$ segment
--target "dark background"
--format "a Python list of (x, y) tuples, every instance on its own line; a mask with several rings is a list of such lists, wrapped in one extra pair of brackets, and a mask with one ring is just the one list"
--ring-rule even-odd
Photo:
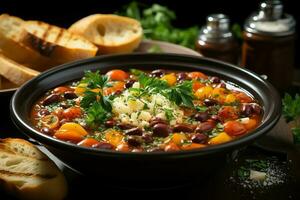
[[(97, 13), (113, 13), (121, 8), (125, 5), (132, 1), (130, 0), (80, 0), (74, 1), (60, 0), (42, 0), (38, 1), (28, 0), (0, 0), (0, 13), (6, 13), (18, 16), (25, 19), (30, 19), (46, 21), (46, 22), (60, 26), (67, 27), (77, 20), (90, 14)], [(206, 16), (213, 13), (223, 13), (228, 15), (233, 23), (238, 23), (242, 25), (246, 18), (254, 11), (258, 8), (261, 1), (257, 0), (236, 1), (230, 0), (208, 0), (204, 1), (196, 0), (157, 0), (153, 1), (147, 0), (142, 0), (137, 2), (139, 2), (150, 5), (153, 3), (158, 3), (167, 6), (173, 10), (175, 10), (177, 15), (177, 20), (174, 22), (176, 26), (184, 27), (196, 25), (200, 26), (204, 24)], [(299, 23), (300, 21), (300, 16), (296, 0), (282, 0), (285, 12), (292, 14)], [(297, 52), (299, 52), (300, 43), (298, 39), (296, 43)], [(300, 66), (300, 60), (296, 60), (297, 66)], [(299, 34), (299, 25), (296, 30)]]

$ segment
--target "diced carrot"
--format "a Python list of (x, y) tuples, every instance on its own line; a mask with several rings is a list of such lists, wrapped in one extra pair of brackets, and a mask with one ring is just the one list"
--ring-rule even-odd
[(227, 121), (224, 125), (224, 130), (228, 135), (232, 136), (236, 136), (244, 134), (248, 131), (247, 130), (243, 124), (237, 121)]
[(130, 148), (128, 144), (124, 142), (120, 143), (116, 148), (116, 151), (129, 152), (130, 150)]
[(238, 117), (238, 115), (236, 109), (231, 106), (224, 106), (219, 110), (218, 115), (218, 117), (223, 121), (231, 120), (239, 118)]
[(253, 100), (251, 97), (242, 92), (236, 92), (238, 93), (233, 93), (236, 98), (242, 103), (251, 103)]
[(68, 87), (62, 86), (56, 88), (52, 91), (57, 94), (62, 94), (67, 91), (70, 91), (74, 90)]
[(124, 90), (125, 82), (121, 81), (114, 81), (116, 82), (112, 82), (112, 87), (107, 87), (103, 89), (103, 95), (107, 96), (108, 95), (115, 93), (117, 91), (122, 91)]
[(188, 150), (200, 148), (206, 147), (206, 145), (202, 144), (194, 143), (190, 143), (192, 144), (186, 144), (181, 147), (182, 150)]
[(214, 89), (210, 86), (205, 86), (200, 88), (195, 92), (195, 96), (199, 99), (201, 99), (208, 98), (211, 94), (211, 93), (213, 90)]
[(77, 133), (82, 136), (86, 136), (88, 134), (86, 130), (80, 125), (76, 123), (70, 122), (63, 124), (59, 129), (59, 131), (68, 131)]
[(192, 87), (194, 92), (195, 92), (200, 88), (204, 87), (206, 85), (204, 84), (199, 81), (193, 81)]
[(190, 72), (189, 74), (188, 72), (188, 77), (192, 79), (207, 79), (208, 77), (204, 74), (201, 72)]
[(168, 144), (164, 147), (164, 151), (169, 152), (181, 150), (180, 149), (175, 143), (170, 143)]
[(185, 135), (185, 134), (178, 133), (174, 133), (171, 138), (171, 141), (177, 145), (181, 145), (187, 138)]
[(64, 117), (68, 119), (72, 119), (80, 117), (82, 113), (81, 109), (78, 107), (73, 107), (75, 106), (68, 108), (65, 110), (64, 110), (62, 114), (63, 116)]
[(112, 70), (106, 73), (106, 75), (111, 79), (109, 80), (120, 81), (125, 81), (129, 77), (128, 73), (124, 72), (126, 71), (115, 69), (117, 70)]
[(226, 132), (222, 132), (220, 133), (215, 137), (211, 139), (210, 138), (209, 144), (213, 144), (212, 145), (224, 143), (232, 140), (232, 139)]
[(243, 123), (243, 124), (248, 131), (254, 129), (257, 125), (257, 120), (253, 118), (250, 118), (247, 122)]
[(169, 73), (171, 74), (167, 74), (162, 77), (161, 76), (161, 80), (165, 80), (168, 84), (169, 85), (171, 86), (175, 84), (177, 80), (177, 78), (175, 74), (173, 73)]
[(77, 143), (83, 140), (85, 138), (82, 135), (77, 132), (70, 130), (59, 130), (55, 132), (54, 137), (61, 140), (75, 142), (73, 143)]
[(106, 131), (105, 136), (106, 141), (113, 145), (113, 146), (117, 146), (122, 143), (123, 138), (124, 136), (118, 131), (111, 129), (110, 129)]
[(100, 142), (93, 138), (86, 138), (77, 144), (80, 146), (91, 147), (100, 143)]

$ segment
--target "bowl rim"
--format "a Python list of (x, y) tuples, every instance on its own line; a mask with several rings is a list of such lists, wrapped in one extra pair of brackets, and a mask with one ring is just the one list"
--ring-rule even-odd
[[(137, 157), (141, 156), (150, 158), (154, 156), (159, 157), (169, 156), (178, 158), (178, 157), (191, 155), (208, 155), (213, 153), (229, 151), (229, 150), (236, 149), (246, 143), (258, 138), (275, 126), (281, 115), (281, 102), (280, 97), (276, 89), (267, 81), (254, 72), (247, 69), (243, 68), (218, 60), (191, 55), (168, 53), (159, 53), (160, 56), (180, 57), (184, 57), (188, 59), (195, 59), (202, 60), (226, 66), (247, 74), (253, 76), (264, 83), (274, 95), (272, 99), (275, 104), (273, 112), (270, 118), (254, 130), (249, 133), (234, 140), (216, 145), (210, 145), (202, 148), (187, 150), (182, 150), (171, 152), (124, 152), (112, 150), (106, 150), (88, 147), (79, 146), (79, 145), (63, 141), (44, 134), (38, 131), (24, 121), (17, 112), (17, 106), (16, 101), (21, 92), (35, 82), (48, 76), (55, 73), (60, 73), (66, 69), (71, 68), (75, 65), (81, 65), (107, 58), (112, 59), (121, 58), (119, 57), (154, 55), (159, 55), (156, 53), (133, 53), (129, 54), (125, 54), (103, 55), (64, 64), (46, 71), (22, 85), (14, 94), (10, 103), (10, 111), (13, 122), (22, 132), (42, 144), (56, 148), (63, 148), (63, 150), (74, 150), (79, 151), (82, 153), (110, 156), (126, 156)], [(24, 133), (25, 129), (29, 133)]]

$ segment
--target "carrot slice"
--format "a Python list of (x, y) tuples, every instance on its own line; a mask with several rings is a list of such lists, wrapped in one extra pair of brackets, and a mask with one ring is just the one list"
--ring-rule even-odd
[(100, 143), (100, 142), (95, 139), (91, 138), (86, 138), (77, 144), (80, 146), (91, 147)]

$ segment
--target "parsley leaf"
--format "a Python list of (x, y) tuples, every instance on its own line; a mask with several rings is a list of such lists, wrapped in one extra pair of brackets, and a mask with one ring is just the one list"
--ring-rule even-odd
[(165, 96), (170, 100), (176, 103), (178, 106), (183, 105), (187, 107), (192, 107), (194, 106), (193, 102), (192, 83), (191, 81), (185, 81), (181, 83), (174, 86), (169, 89), (162, 92), (163, 93), (165, 93)]
[(109, 80), (108, 76), (104, 75), (101, 75), (99, 71), (97, 70), (96, 72), (86, 71), (84, 77), (80, 82), (81, 83), (83, 83), (87, 84), (87, 88), (93, 89), (98, 88), (102, 88), (106, 86), (108, 86), (108, 80)]
[(87, 124), (94, 126), (95, 124), (99, 124), (104, 122), (111, 117), (111, 113), (104, 109), (104, 108), (100, 102), (94, 101), (91, 105), (87, 110), (87, 115), (85, 119), (86, 119)]
[(283, 114), (285, 118), (287, 121), (288, 122), (295, 120), (299, 117), (300, 117), (300, 98), (299, 94), (296, 94), (294, 100), (291, 95), (287, 94), (286, 93), (282, 101), (283, 105)]

